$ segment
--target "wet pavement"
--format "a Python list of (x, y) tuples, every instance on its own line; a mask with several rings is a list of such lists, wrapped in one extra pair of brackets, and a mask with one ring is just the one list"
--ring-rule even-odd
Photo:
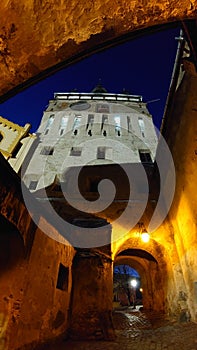
[(128, 307), (123, 309), (117, 309), (113, 315), (114, 326), (116, 331), (116, 339), (113, 341), (72, 341), (68, 340), (52, 346), (43, 347), (43, 350), (47, 349), (48, 350), (197, 350), (197, 324), (191, 323), (193, 322), (180, 323), (176, 321), (173, 322), (163, 318), (163, 316), (155, 313), (145, 313)]

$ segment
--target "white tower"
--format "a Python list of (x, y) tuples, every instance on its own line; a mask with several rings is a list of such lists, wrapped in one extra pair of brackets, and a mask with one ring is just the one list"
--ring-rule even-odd
[(47, 108), (44, 112), (37, 134), (39, 141), (24, 175), (24, 181), (32, 192), (37, 191), (50, 186), (56, 181), (64, 181), (70, 182), (65, 177), (69, 169), (76, 167), (88, 167), (115, 164), (142, 163), (151, 165), (154, 160), (157, 146), (157, 138), (152, 119), (141, 96), (126, 94), (120, 94), (108, 93), (100, 84), (90, 93), (80, 93), (76, 92), (64, 93), (55, 93)]

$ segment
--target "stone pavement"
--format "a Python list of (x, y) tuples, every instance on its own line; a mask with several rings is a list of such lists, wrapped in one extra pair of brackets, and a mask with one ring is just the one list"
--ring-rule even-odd
[(56, 345), (39, 348), (41, 350), (120, 350), (197, 350), (197, 325), (191, 322), (183, 323), (174, 322), (164, 319), (160, 315), (153, 313), (146, 314), (137, 310), (133, 311), (130, 307), (123, 310), (116, 310), (114, 313), (114, 324), (116, 331), (116, 337), (115, 341), (64, 341)]

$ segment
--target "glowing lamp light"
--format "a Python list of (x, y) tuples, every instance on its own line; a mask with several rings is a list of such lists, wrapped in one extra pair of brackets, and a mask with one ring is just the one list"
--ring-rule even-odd
[(131, 281), (131, 285), (134, 289), (137, 285), (137, 280), (136, 279), (132, 279)]
[(150, 239), (150, 236), (148, 232), (143, 232), (141, 235), (141, 239), (144, 243), (148, 243)]
[(139, 229), (139, 236), (144, 243), (148, 243), (150, 239), (150, 235), (145, 228), (143, 223), (138, 223)]

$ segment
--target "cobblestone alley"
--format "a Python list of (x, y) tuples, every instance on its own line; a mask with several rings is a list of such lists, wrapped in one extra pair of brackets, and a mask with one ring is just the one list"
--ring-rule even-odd
[(146, 314), (137, 310), (132, 310), (130, 307), (122, 310), (120, 309), (115, 311), (113, 316), (114, 324), (116, 331), (116, 337), (115, 341), (69, 341), (64, 341), (55, 345), (47, 345), (37, 348), (39, 350), (114, 350), (197, 350), (197, 324), (190, 322), (173, 322), (162, 318), (160, 315), (153, 313)]

